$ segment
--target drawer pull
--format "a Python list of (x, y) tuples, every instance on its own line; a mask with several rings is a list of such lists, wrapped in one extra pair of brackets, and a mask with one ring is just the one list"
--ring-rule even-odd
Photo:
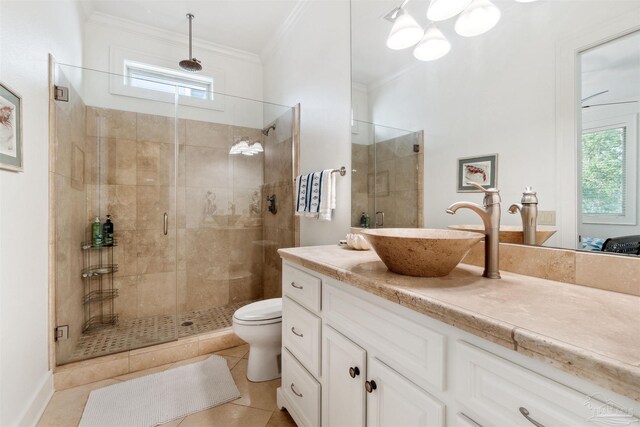
[(296, 332), (294, 328), (295, 327), (291, 327), (291, 330), (293, 334), (299, 337), (303, 337), (303, 334), (301, 333)]
[(369, 381), (366, 381), (365, 384), (365, 389), (368, 393), (372, 393), (373, 391), (377, 389), (377, 385), (375, 381), (373, 380)]
[(349, 370), (349, 374), (351, 378), (354, 378), (360, 374), (359, 368), (357, 367), (350, 367)]
[(522, 407), (520, 407), (519, 410), (522, 415), (529, 421), (534, 425), (537, 427), (545, 427), (544, 425), (536, 421), (536, 420), (529, 416), (529, 412), (526, 408)]
[(294, 383), (291, 383), (290, 387), (292, 391), (295, 395), (299, 397), (303, 397), (303, 394), (297, 392), (294, 387)]
[(302, 290), (303, 288), (303, 286), (297, 285), (295, 282), (291, 282), (291, 286), (297, 289), (298, 289)]

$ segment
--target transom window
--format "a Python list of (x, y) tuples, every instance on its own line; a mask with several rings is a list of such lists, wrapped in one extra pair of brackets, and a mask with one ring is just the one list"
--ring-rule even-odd
[(125, 61), (125, 71), (126, 85), (137, 88), (151, 90), (168, 93), (174, 93), (177, 86), (179, 95), (204, 100), (214, 100), (214, 83), (213, 78), (201, 76), (197, 76), (147, 64), (130, 61)]

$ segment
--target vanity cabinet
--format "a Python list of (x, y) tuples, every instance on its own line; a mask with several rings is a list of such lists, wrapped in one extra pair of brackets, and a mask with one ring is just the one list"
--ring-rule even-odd
[(344, 336), (331, 327), (324, 325), (323, 330), (323, 370), (325, 374), (323, 380), (323, 425), (330, 426), (343, 426), (364, 427), (366, 418), (366, 398), (365, 383), (367, 379), (367, 362), (366, 351), (355, 343)]
[(444, 406), (426, 392), (376, 358), (368, 356), (366, 350), (326, 324), (323, 328), (323, 371), (325, 375), (323, 379), (323, 426), (349, 427), (414, 426), (420, 425), (444, 426)]
[(634, 414), (640, 410), (639, 403), (562, 372), (548, 364), (530, 358), (395, 303), (292, 263), (285, 262), (283, 270), (283, 370), (282, 385), (278, 390), (278, 406), (287, 409), (299, 426), (328, 427), (400, 426), (469, 427), (511, 426), (536, 427), (605, 425), (621, 420), (629, 425), (640, 421)]
[(376, 358), (369, 358), (367, 377), (370, 385), (365, 389), (369, 392), (373, 384), (374, 389), (367, 396), (367, 420), (366, 425), (370, 427), (413, 426), (430, 426), (437, 427), (444, 426), (445, 416), (445, 406), (435, 398)]

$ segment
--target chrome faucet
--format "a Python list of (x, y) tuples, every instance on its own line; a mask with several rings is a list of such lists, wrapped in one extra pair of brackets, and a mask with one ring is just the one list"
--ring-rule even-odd
[(499, 264), (499, 248), (500, 206), (501, 199), (498, 188), (485, 188), (474, 182), (467, 182), (467, 184), (476, 188), (484, 192), (483, 206), (469, 202), (458, 202), (453, 204), (447, 208), (446, 212), (450, 214), (455, 214), (458, 209), (463, 208), (469, 209), (477, 213), (481, 218), (484, 224), (485, 230), (485, 268), (482, 276), (493, 279), (500, 279)]
[(538, 212), (537, 203), (538, 205), (537, 193), (530, 187), (526, 187), (521, 200), (521, 204), (512, 204), (509, 208), (508, 213), (513, 214), (519, 211), (522, 219), (523, 233), (523, 243), (526, 245), (536, 245), (537, 217)]

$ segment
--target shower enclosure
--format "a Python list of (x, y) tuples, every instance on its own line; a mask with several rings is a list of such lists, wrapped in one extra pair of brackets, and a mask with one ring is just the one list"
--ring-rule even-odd
[[(52, 133), (50, 152), (50, 246), (56, 333), (55, 353), (57, 365), (160, 343), (231, 326), (231, 316), (236, 309), (255, 300), (280, 296), (280, 267), (277, 248), (296, 246), (296, 223), (293, 210), (293, 176), (298, 172), (295, 160), (298, 110), (294, 108), (247, 99), (144, 77), (126, 76), (58, 64), (53, 66)], [(113, 243), (92, 236), (92, 223), (97, 219), (102, 225), (109, 214), (115, 227)], [(275, 214), (268, 209), (268, 197), (276, 203)]]
[(424, 154), (423, 131), (411, 132), (354, 119), (352, 127), (352, 160), (351, 223), (352, 227), (360, 227), (362, 214), (368, 214), (371, 228), (392, 227), (400, 227), (415, 228), (423, 226), (423, 175)]

